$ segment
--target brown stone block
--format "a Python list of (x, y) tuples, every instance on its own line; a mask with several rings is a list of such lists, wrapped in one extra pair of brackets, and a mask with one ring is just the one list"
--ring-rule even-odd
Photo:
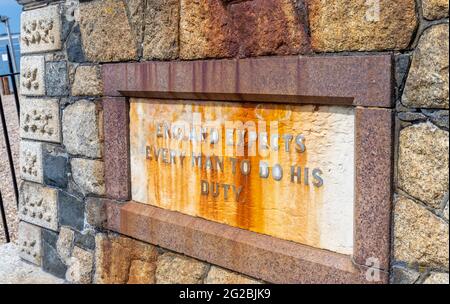
[(181, 0), (180, 25), (180, 57), (183, 59), (218, 58), (233, 57), (238, 53), (239, 47), (238, 37), (231, 17), (227, 11), (226, 5), (220, 0)]
[(391, 203), (393, 194), (392, 190), (393, 178), (393, 110), (382, 109), (356, 108), (356, 118), (355, 116), (356, 130), (355, 145), (356, 153), (355, 228), (354, 259), (359, 264), (372, 266), (372, 263), (379, 263), (379, 267), (385, 270), (389, 269), (390, 227)]
[(180, 58), (185, 59), (216, 58), (233, 57), (237, 55), (242, 56), (280, 55), (295, 54), (304, 54), (310, 52), (310, 44), (305, 20), (299, 14), (292, 0), (273, 1), (269, 0), (261, 0), (234, 2), (219, 0), (181, 0), (180, 39)]
[(399, 0), (395, 1), (337, 0), (332, 1), (314, 0), (307, 0), (312, 44), (314, 51), (323, 52), (354, 51), (364, 51), (402, 49), (408, 48), (417, 25), (416, 0)]
[(277, 55), (304, 54), (310, 52), (310, 43), (307, 31), (306, 24), (302, 23), (298, 15), (293, 0), (281, 0), (277, 1), (267, 0), (256, 0), (235, 3), (230, 5), (229, 10), (234, 22), (234, 24), (239, 35), (240, 45), (240, 56), (249, 57), (267, 55)]
[(111, 284), (123, 284), (127, 283), (131, 284), (154, 283), (156, 264), (158, 253), (156, 247), (129, 238), (118, 236), (102, 234), (96, 235), (96, 242), (95, 265), (96, 269), (94, 283)]
[(104, 143), (105, 165), (105, 175), (106, 193), (108, 197), (119, 200), (126, 200), (130, 198), (129, 157), (129, 115), (128, 104), (125, 98), (103, 98), (104, 124)]

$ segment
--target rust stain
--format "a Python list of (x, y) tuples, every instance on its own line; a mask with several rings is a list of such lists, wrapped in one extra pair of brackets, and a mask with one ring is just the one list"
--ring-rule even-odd
[[(264, 158), (257, 156), (237, 156), (236, 174), (232, 174), (229, 158), (224, 155), (224, 168), (223, 172), (192, 168), (190, 155), (186, 156), (183, 166), (179, 163), (170, 165), (147, 159), (145, 169), (147, 182), (147, 200), (141, 202), (203, 218), (305, 244), (317, 246), (321, 243), (318, 222), (318, 208), (322, 203), (321, 189), (313, 189), (310, 167), (310, 185), (304, 185), (304, 168), (308, 166), (308, 150), (300, 154), (291, 148), (290, 152), (280, 152), (275, 160), (283, 169), (283, 180), (275, 181), (271, 175), (266, 179), (259, 178), (259, 161)], [(137, 99), (131, 101), (130, 112), (130, 121), (131, 145), (143, 145), (136, 139), (144, 134), (147, 145), (167, 148), (171, 148), (171, 139), (158, 138), (154, 143), (155, 126), (151, 122), (159, 121), (172, 122), (184, 119), (192, 119), (193, 113), (200, 113), (203, 121), (210, 119), (249, 121), (259, 121), (255, 104), (249, 104), (178, 101), (174, 102), (158, 100)], [(283, 134), (294, 134), (299, 131), (292, 127), (294, 118), (298, 118), (297, 107), (292, 110), (281, 105), (265, 104), (260, 111), (266, 120), (278, 120), (287, 118), (288, 110), (292, 117), (280, 123), (278, 133)], [(228, 192), (229, 199), (225, 201), (222, 187), (218, 197), (201, 194), (200, 180), (205, 180), (209, 182), (230, 185)], [(302, 170), (302, 184), (290, 183), (290, 165), (300, 166)], [(239, 172), (239, 165), (243, 159), (250, 159), (251, 173), (245, 176)], [(235, 202), (232, 185), (243, 187), (240, 200)], [(248, 136), (245, 136), (245, 155), (248, 155)], [(139, 116), (137, 108), (144, 109), (144, 117)], [(225, 149), (225, 136), (222, 136), (222, 144)]]

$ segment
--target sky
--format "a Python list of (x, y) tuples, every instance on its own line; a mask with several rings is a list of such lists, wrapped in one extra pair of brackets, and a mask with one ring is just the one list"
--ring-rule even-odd
[[(10, 19), (11, 32), (14, 33), (19, 33), (20, 27), (20, 20), (21, 6), (17, 4), (18, 3), (14, 0), (0, 0), (0, 15), (5, 15), (9, 17)], [(4, 24), (0, 24), (0, 35), (6, 33), (5, 29)]]

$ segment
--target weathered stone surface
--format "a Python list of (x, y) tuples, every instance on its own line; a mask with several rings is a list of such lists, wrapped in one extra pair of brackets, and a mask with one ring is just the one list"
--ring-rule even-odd
[(439, 127), (444, 128), (448, 130), (449, 128), (449, 111), (447, 110), (432, 110), (422, 109), (422, 113), (423, 113), (429, 118), (431, 122)]
[(39, 227), (29, 224), (25, 222), (19, 222), (19, 240), (18, 238), (19, 253), (20, 257), (27, 261), (37, 265), (41, 265), (42, 252), (41, 241), (42, 241), (41, 234), (41, 230)]
[(57, 195), (57, 191), (54, 189), (48, 188), (38, 184), (27, 182), (23, 182), (20, 187), (19, 210), (19, 217), (23, 220), (36, 225), (56, 231), (58, 230), (58, 218)]
[(97, 1), (80, 3), (80, 28), (84, 52), (86, 57), (89, 61), (100, 62), (123, 61), (137, 59), (137, 54), (136, 39), (129, 23), (125, 6), (123, 0), (112, 0), (108, 1)]
[(427, 120), (427, 116), (419, 112), (402, 112), (398, 113), (398, 118), (403, 121), (413, 122), (418, 121), (425, 121)]
[(46, 84), (47, 96), (64, 96), (68, 95), (68, 81), (67, 66), (66, 62), (61, 61), (61, 62), (46, 62), (45, 78)]
[[(145, 9), (146, 0), (128, 0), (125, 1), (128, 14), (131, 27), (134, 32), (134, 36), (138, 47), (142, 43), (143, 39), (144, 29), (144, 18), (146, 18)], [(156, 1), (154, 0), (149, 2), (150, 4)]]
[(33, 181), (38, 183), (42, 183), (43, 181), (42, 143), (22, 140), (20, 146), (20, 170), (21, 178), (25, 180)]
[(416, 27), (417, 21), (415, 9), (416, 5), (415, 0), (405, 0), (393, 1), (388, 4), (378, 1), (355, 0), (351, 1), (345, 0), (326, 1), (320, 0), (308, 0), (308, 10), (311, 32), (312, 46), (315, 51), (324, 52), (351, 51), (364, 51), (394, 49), (404, 49), (408, 47)]
[(399, 91), (397, 92), (397, 96), (401, 96), (401, 91), (399, 90), (403, 89), (403, 85), (405, 81), (410, 64), (411, 58), (412, 57), (408, 54), (399, 54), (395, 56), (395, 77), (397, 88)]
[(61, 38), (61, 20), (58, 6), (48, 6), (48, 7), (35, 10), (24, 11), (21, 16), (21, 53), (24, 54), (36, 52), (41, 52), (58, 50), (62, 47)]
[(212, 266), (206, 278), (204, 283), (209, 284), (261, 284), (261, 282), (256, 280), (234, 272), (221, 268), (214, 266)]
[(74, 77), (74, 82), (72, 88), (72, 96), (98, 96), (102, 95), (103, 89), (103, 83), (99, 67), (95, 66), (79, 66), (76, 70)]
[(57, 187), (63, 189), (67, 187), (68, 181), (68, 163), (69, 163), (67, 154), (62, 147), (48, 144), (44, 144), (43, 147), (43, 178), (46, 185)]
[(78, 247), (74, 247), (72, 256), (68, 264), (68, 268), (66, 274), (66, 281), (73, 283), (87, 284), (91, 283), (92, 279), (92, 274), (94, 262), (94, 255), (90, 252), (82, 249)]
[(143, 55), (145, 59), (156, 59), (165, 60), (177, 58), (178, 54), (178, 35), (179, 31), (178, 27), (179, 13), (179, 0), (155, 0), (153, 1), (148, 1), (145, 11), (145, 30), (143, 44)]
[(234, 3), (230, 5), (229, 10), (238, 34), (240, 42), (240, 56), (251, 56), (276, 55), (302, 54), (310, 52), (310, 43), (305, 24), (305, 20), (300, 20), (298, 13), (295, 6), (295, 1), (289, 0), (280, 0), (276, 1), (268, 0), (255, 0)]
[(227, 12), (226, 7), (221, 0), (181, 0), (180, 25), (180, 58), (185, 59), (212, 58), (221, 58), (234, 56), (238, 53), (239, 47), (239, 43), (237, 35), (233, 25), (233, 21), (231, 17)]
[(413, 284), (419, 279), (420, 275), (418, 272), (411, 269), (406, 269), (408, 268), (394, 266), (392, 269), (391, 274), (391, 283), (394, 284)]
[(447, 273), (440, 273), (432, 272), (429, 277), (427, 277), (423, 283), (424, 284), (449, 284), (449, 274)]
[(95, 158), (100, 158), (102, 155), (102, 144), (103, 138), (101, 122), (101, 109), (98, 104), (85, 100), (80, 100), (66, 107), (63, 111), (62, 125), (63, 133), (63, 141), (68, 153), (78, 156), (83, 156)]
[(439, 129), (429, 123), (422, 123), (403, 129), (400, 133), (398, 169), (398, 183), (400, 188), (408, 193), (424, 202), (431, 207), (436, 208), (440, 208), (444, 196), (448, 190), (449, 182), (449, 174), (448, 170), (449, 162), (449, 133)]
[(54, 142), (60, 143), (61, 139), (59, 102), (55, 99), (34, 99), (26, 98), (21, 100), (21, 119), (20, 134), (22, 138)]
[[(154, 281), (154, 267), (148, 264), (155, 265), (158, 254), (156, 247), (128, 238), (114, 235), (96, 234), (96, 241), (95, 264), (96, 267), (94, 282), (103, 284), (146, 283)], [(137, 266), (144, 266), (142, 269)]]
[(156, 278), (156, 284), (201, 284), (203, 279), (208, 268), (208, 265), (200, 261), (180, 255), (168, 252), (160, 256), (157, 261)]
[(44, 56), (27, 56), (21, 58), (21, 68), (20, 87), (20, 91), (22, 95), (29, 96), (42, 96), (46, 94), (45, 85), (45, 60)]
[(59, 220), (60, 226), (67, 226), (72, 228), (78, 231), (82, 231), (84, 227), (84, 213), (85, 205), (83, 201), (63, 191), (59, 191), (58, 198)]
[(61, 227), (56, 246), (58, 254), (63, 261), (67, 264), (68, 261), (72, 254), (74, 243), (74, 239), (75, 235), (74, 231), (69, 228), (65, 227)]
[(73, 62), (80, 63), (85, 61), (85, 58), (82, 46), (81, 33), (79, 25), (76, 25), (72, 30), (67, 39), (66, 46), (67, 58), (69, 62)]
[(130, 267), (129, 276), (130, 278), (127, 283), (130, 284), (155, 284), (155, 275), (156, 267), (155, 263), (151, 263), (138, 260), (132, 260)]
[(414, 53), (402, 100), (403, 104), (408, 107), (433, 108), (449, 108), (449, 38), (449, 24), (442, 24), (431, 27), (424, 32)]
[(430, 20), (434, 20), (444, 18), (449, 16), (449, 1), (447, 0), (422, 0), (422, 4), (423, 14), (426, 19)]
[[(289, 0), (274, 1), (264, 0), (244, 1), (228, 4), (221, 0), (182, 0), (180, 18), (180, 57), (184, 59), (211, 58), (219, 58), (232, 57), (238, 54), (242, 56), (279, 55), (306, 53), (310, 51), (310, 44), (305, 25), (307, 21), (299, 17), (306, 14), (303, 8), (296, 10), (295, 1)], [(299, 10), (303, 13), (298, 14)]]
[(107, 220), (106, 213), (105, 199), (94, 197), (88, 197), (86, 201), (86, 219), (87, 223), (93, 227), (98, 228), (103, 228)]
[(72, 176), (74, 181), (80, 188), (80, 189), (84, 195), (91, 193), (101, 195), (105, 195), (104, 170), (104, 164), (102, 161), (77, 158), (71, 159)]
[(43, 270), (54, 275), (59, 278), (64, 278), (67, 270), (67, 267), (64, 262), (59, 256), (56, 247), (57, 247), (58, 233), (44, 229), (42, 229), (42, 264)]
[(449, 267), (449, 232), (448, 223), (439, 218), (423, 207), (411, 200), (401, 196), (395, 204), (394, 215), (394, 258), (398, 261), (430, 267)]
[(83, 249), (88, 250), (95, 250), (95, 231), (87, 231), (81, 232), (75, 231), (75, 241), (74, 239), (75, 246), (77, 246)]

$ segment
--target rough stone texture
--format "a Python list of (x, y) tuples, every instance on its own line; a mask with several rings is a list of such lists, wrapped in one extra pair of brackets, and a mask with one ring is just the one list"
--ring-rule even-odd
[(439, 127), (444, 128), (448, 130), (449, 128), (449, 111), (447, 110), (432, 110), (422, 109), (422, 113), (423, 113), (429, 118), (431, 122)]
[(85, 205), (83, 201), (63, 191), (60, 191), (58, 197), (59, 220), (60, 226), (68, 226), (78, 231), (82, 231), (84, 227), (84, 213)]
[(426, 19), (430, 20), (434, 20), (444, 18), (449, 16), (449, 1), (447, 0), (422, 0), (422, 4), (423, 14)]
[(58, 6), (49, 6), (49, 7), (33, 10), (23, 12), (21, 16), (21, 53), (24, 54), (36, 52), (42, 52), (58, 50), (62, 47), (61, 38), (61, 20)]
[(27, 98), (21, 100), (21, 111), (20, 115), (21, 117), (20, 136), (23, 138), (46, 141), (55, 142), (59, 143), (61, 140), (59, 103), (57, 99), (33, 99)]
[(47, 96), (64, 96), (68, 95), (68, 83), (67, 70), (67, 66), (66, 62), (63, 61), (59, 62), (46, 62), (45, 78), (46, 84)]
[(423, 283), (424, 284), (449, 284), (449, 274), (447, 273), (440, 273), (432, 272), (429, 277), (427, 277)]
[(85, 61), (85, 58), (82, 46), (81, 33), (79, 25), (76, 25), (72, 30), (67, 39), (66, 46), (67, 58), (69, 62), (73, 62), (80, 63)]
[(427, 120), (427, 116), (419, 112), (401, 112), (399, 113), (398, 114), (398, 118), (403, 121), (412, 122), (418, 122), (418, 121), (422, 122)]
[(122, 0), (111, 0), (107, 1), (95, 1), (80, 4), (80, 28), (84, 52), (86, 57), (89, 61), (100, 62), (123, 61), (132, 60), (137, 58), (137, 50), (135, 37), (128, 20), (126, 8)]
[(231, 17), (227, 12), (226, 7), (221, 0), (181, 0), (180, 25), (180, 57), (183, 59), (216, 58), (233, 57), (238, 53), (239, 47), (239, 43), (237, 35), (233, 26), (233, 21)]
[(234, 272), (221, 268), (214, 266), (212, 266), (204, 282), (204, 283), (209, 284), (261, 284), (261, 282), (256, 280)]
[(303, 54), (310, 52), (310, 42), (305, 25), (299, 17), (293, 0), (280, 0), (276, 1), (268, 0), (254, 0), (235, 3), (230, 5), (229, 11), (231, 15), (240, 40), (240, 56), (252, 56), (274, 55)]
[(394, 258), (398, 261), (429, 267), (449, 267), (449, 231), (448, 224), (423, 207), (411, 200), (401, 196), (395, 204), (394, 217)]
[(85, 212), (86, 216), (86, 220), (89, 225), (96, 228), (103, 228), (105, 224), (107, 219), (106, 216), (106, 208), (105, 203), (107, 200), (105, 199), (93, 197), (88, 197), (86, 201), (86, 210)]
[(37, 265), (41, 265), (42, 253), (41, 243), (42, 241), (41, 234), (41, 230), (39, 227), (29, 224), (25, 222), (19, 222), (19, 236), (18, 245), (19, 253), (20, 257), (32, 263)]
[(104, 284), (145, 283), (155, 283), (154, 270), (158, 254), (157, 247), (128, 238), (119, 236), (100, 234), (96, 234), (96, 241), (95, 263), (96, 267), (94, 282)]
[(89, 230), (81, 233), (82, 232), (75, 231), (75, 241), (74, 239), (75, 246), (77, 246), (83, 249), (92, 251), (95, 250), (95, 231)]
[(106, 194), (111, 198), (121, 200), (129, 200), (131, 195), (129, 171), (130, 164), (129, 149), (129, 110), (128, 101), (124, 98), (103, 98), (104, 116), (104, 132), (105, 142), (104, 146), (105, 158), (105, 172)]
[(182, 0), (180, 18), (180, 57), (184, 59), (211, 58), (219, 58), (232, 57), (238, 54), (242, 56), (275, 55), (306, 53), (310, 51), (310, 46), (304, 21), (298, 16), (294, 1), (288, 0), (275, 1), (265, 0), (259, 0), (240, 2), (228, 5), (221, 0)]
[(43, 183), (43, 172), (42, 149), (42, 144), (37, 142), (28, 141), (22, 140), (20, 146), (20, 170), (21, 178), (25, 180), (33, 181), (39, 183)]
[(100, 72), (100, 69), (96, 66), (79, 66), (76, 70), (74, 77), (74, 82), (72, 86), (72, 96), (98, 96), (102, 95), (103, 89), (103, 84)]
[(23, 182), (20, 187), (19, 212), (19, 218), (30, 223), (56, 231), (58, 230), (58, 222), (57, 191), (54, 189), (48, 188), (38, 184), (27, 182)]
[(68, 181), (68, 171), (69, 173), (68, 164), (69, 164), (68, 157), (65, 151), (59, 146), (47, 144), (43, 146), (43, 167), (44, 183), (47, 185), (57, 187), (63, 189), (67, 187)]
[(409, 269), (401, 267), (394, 266), (392, 269), (391, 274), (391, 283), (394, 284), (413, 284), (419, 279), (420, 275), (418, 272), (411, 269)]
[[(146, 0), (128, 0), (125, 1), (129, 19), (131, 27), (134, 32), (134, 35), (136, 40), (136, 44), (139, 46), (143, 40), (144, 30), (144, 19), (146, 16), (145, 12), (145, 8)], [(150, 1), (152, 4), (155, 1)]]
[(155, 284), (155, 275), (156, 267), (155, 263), (151, 263), (138, 260), (133, 260), (130, 265), (129, 276), (128, 284)]
[(145, 30), (143, 44), (143, 57), (146, 59), (152, 59), (167, 60), (177, 58), (178, 54), (178, 32), (179, 34), (178, 22), (180, 14), (179, 11), (179, 0), (155, 0), (153, 1), (148, 1), (145, 11)]
[(424, 32), (414, 53), (402, 100), (403, 104), (408, 107), (435, 108), (449, 109), (449, 24), (442, 24), (433, 26)]
[(417, 24), (417, 21), (415, 9), (416, 5), (415, 0), (404, 0), (392, 1), (388, 4), (378, 1), (355, 0), (351, 1), (345, 0), (326, 1), (320, 0), (307, 0), (309, 10), (308, 11), (311, 30), (311, 34), (312, 46), (315, 51), (324, 52), (351, 51), (365, 51), (395, 49), (404, 49), (408, 47)]
[(61, 227), (56, 245), (57, 250), (58, 254), (63, 261), (67, 264), (68, 261), (72, 254), (74, 243), (74, 238), (75, 236), (74, 231), (69, 228), (65, 227)]
[(42, 264), (43, 270), (54, 275), (59, 278), (64, 278), (67, 270), (67, 267), (64, 262), (59, 256), (56, 247), (57, 247), (58, 233), (44, 229), (42, 229)]
[(57, 278), (45, 272), (39, 267), (24, 261), (19, 258), (20, 250), (14, 243), (0, 245), (0, 284), (62, 284), (63, 280)]
[(91, 193), (94, 194), (103, 195), (105, 194), (104, 171), (104, 164), (102, 161), (77, 158), (73, 158), (70, 163), (72, 170), (72, 175), (73, 179), (76, 184), (80, 189), (84, 195)]
[(449, 184), (449, 174), (448, 170), (449, 166), (449, 133), (439, 129), (429, 123), (421, 123), (404, 129), (400, 132), (398, 170), (398, 186), (409, 194), (419, 199), (431, 207), (436, 208), (440, 208), (443, 199), (448, 190)]
[(22, 95), (29, 96), (41, 96), (45, 95), (46, 91), (45, 86), (45, 60), (44, 56), (27, 56), (21, 58), (21, 63), (20, 92)]
[(94, 255), (90, 252), (82, 249), (78, 247), (74, 247), (72, 256), (69, 261), (66, 276), (66, 281), (73, 283), (87, 284), (91, 283), (92, 279), (92, 274), (94, 263)]
[(102, 127), (102, 115), (100, 107), (98, 104), (85, 100), (80, 100), (66, 107), (63, 112), (62, 122), (63, 134), (63, 142), (68, 153), (78, 156), (83, 156), (95, 158), (100, 158), (102, 155), (102, 144), (103, 140)]
[(156, 280), (156, 284), (201, 284), (208, 268), (208, 265), (197, 260), (180, 255), (168, 252), (160, 256), (157, 261)]

